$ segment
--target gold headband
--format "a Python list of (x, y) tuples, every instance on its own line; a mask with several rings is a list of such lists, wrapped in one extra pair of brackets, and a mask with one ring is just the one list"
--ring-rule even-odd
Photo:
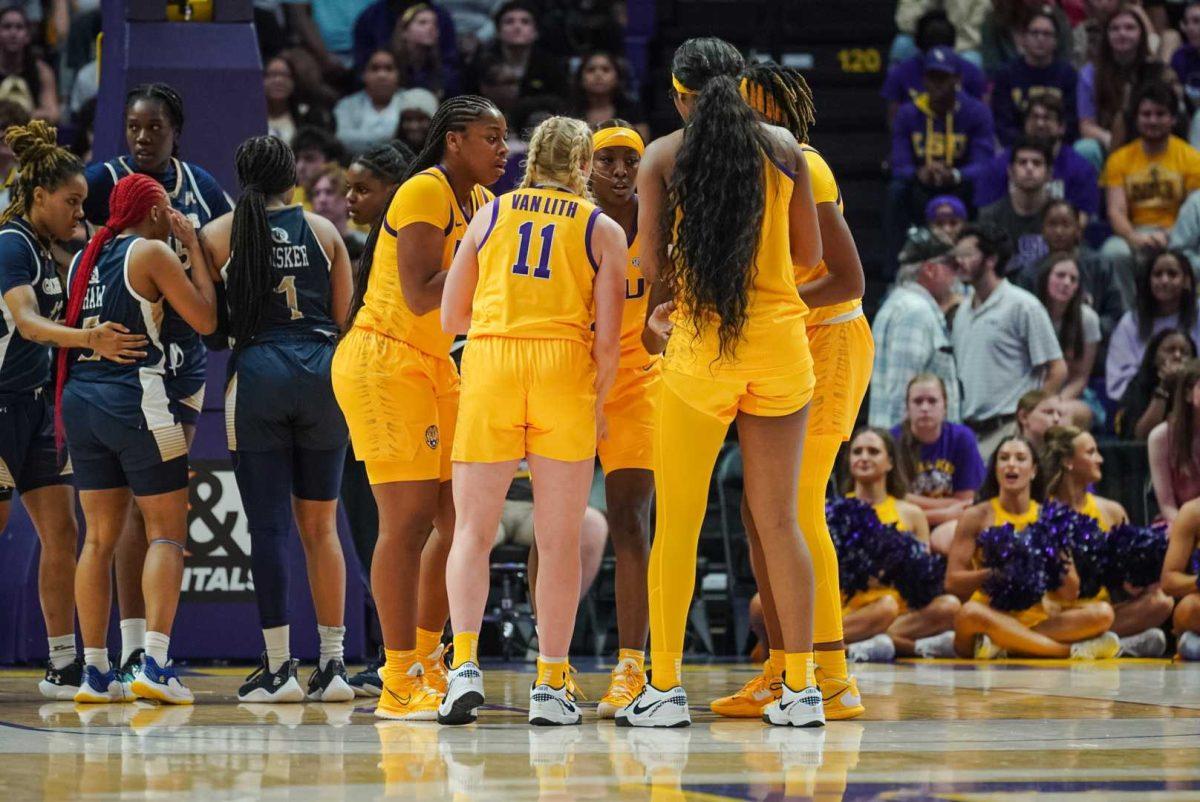
[(417, 14), (423, 11), (431, 11), (435, 10), (428, 3), (418, 3), (406, 9), (401, 18), (401, 26), (407, 26)]
[(610, 147), (627, 147), (635, 150), (639, 155), (644, 154), (645, 146), (640, 134), (631, 128), (621, 127), (613, 127), (599, 130), (593, 133), (593, 148), (595, 152), (603, 148)]
[(675, 90), (679, 95), (697, 94), (695, 91), (688, 88), (672, 73), (672, 83)]

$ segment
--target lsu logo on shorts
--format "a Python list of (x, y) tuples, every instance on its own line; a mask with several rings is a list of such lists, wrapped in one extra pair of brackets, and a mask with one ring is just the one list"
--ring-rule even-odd
[(432, 450), (437, 450), (440, 441), (439, 432), (437, 425), (430, 425), (425, 431), (424, 435), (426, 445)]

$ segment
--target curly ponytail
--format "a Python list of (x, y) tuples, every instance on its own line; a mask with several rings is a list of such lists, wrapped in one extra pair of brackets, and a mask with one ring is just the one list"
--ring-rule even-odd
[(4, 135), (5, 142), (12, 150), (17, 161), (17, 173), (9, 205), (0, 216), (0, 226), (18, 217), (28, 216), (33, 204), (34, 190), (38, 187), (51, 191), (55, 190), (68, 179), (85, 171), (82, 162), (71, 152), (57, 145), (57, 133), (55, 127), (41, 120), (34, 120), (27, 124), (10, 127)]
[(730, 357), (746, 325), (749, 296), (765, 209), (764, 161), (772, 147), (757, 119), (740, 95), (738, 77), (745, 65), (741, 55), (731, 44), (716, 38), (689, 39), (675, 53), (671, 68), (677, 84), (698, 95), (684, 131), (668, 190), (668, 200), (661, 223), (665, 241), (675, 244), (669, 253), (667, 275), (680, 304), (699, 320), (710, 313), (718, 317), (719, 356)]

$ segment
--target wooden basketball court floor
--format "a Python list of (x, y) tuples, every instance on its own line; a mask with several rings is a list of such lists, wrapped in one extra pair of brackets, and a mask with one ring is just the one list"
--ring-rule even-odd
[[(198, 699), (192, 709), (133, 704), (93, 707), (38, 699), (35, 671), (0, 672), (0, 792), (5, 800), (49, 799), (244, 800), (258, 799), (371, 800), (681, 800), (1009, 800), (1200, 800), (1200, 667), (1161, 660), (1123, 660), (1103, 663), (922, 661), (856, 667), (868, 709), (866, 717), (816, 731), (775, 729), (756, 721), (720, 720), (707, 711), (707, 701), (743, 683), (755, 669), (741, 665), (690, 666), (684, 677), (693, 706), (694, 726), (678, 730), (621, 729), (595, 719), (591, 704), (580, 728), (530, 728), (524, 721), (530, 675), (524, 668), (484, 667), (489, 703), (476, 725), (449, 729), (430, 723), (378, 722), (368, 704), (266, 706), (237, 704), (233, 695), (245, 669), (195, 669), (186, 676)], [(580, 685), (593, 701), (603, 692), (608, 674), (596, 663), (580, 674)]]

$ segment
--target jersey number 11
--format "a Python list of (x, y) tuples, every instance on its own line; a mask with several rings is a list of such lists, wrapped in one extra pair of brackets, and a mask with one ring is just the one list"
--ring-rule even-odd
[[(512, 272), (517, 275), (528, 276), (530, 272), (530, 266), (528, 260), (533, 232), (534, 223), (530, 221), (518, 226), (519, 244), (517, 258), (512, 268)], [(551, 223), (544, 226), (540, 231), (541, 245), (539, 262), (532, 272), (533, 278), (544, 279), (549, 279), (551, 274), (549, 264), (553, 239), (555, 231), (555, 224)]]

